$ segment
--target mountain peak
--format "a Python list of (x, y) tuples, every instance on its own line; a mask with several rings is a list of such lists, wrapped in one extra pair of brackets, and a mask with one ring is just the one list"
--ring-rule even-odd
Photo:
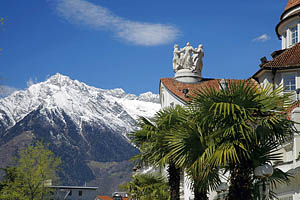
[(153, 94), (153, 93), (149, 91), (150, 92), (143, 93), (139, 95), (138, 99), (142, 101), (151, 102), (159, 103), (159, 95), (157, 94)]
[(121, 88), (114, 88), (116, 89), (107, 90), (107, 93), (113, 96), (118, 98), (122, 98), (126, 96), (126, 92)]
[(59, 73), (56, 73), (56, 74), (52, 76), (45, 81), (45, 83), (49, 83), (57, 85), (65, 85), (67, 83), (73, 82), (73, 81), (70, 77), (63, 75)]

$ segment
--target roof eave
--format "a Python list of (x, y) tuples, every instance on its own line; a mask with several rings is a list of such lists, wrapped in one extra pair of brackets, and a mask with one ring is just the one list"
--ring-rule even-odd
[(296, 13), (294, 14), (293, 14), (287, 17), (282, 20), (281, 18), (280, 22), (276, 25), (275, 29), (278, 39), (281, 40), (281, 36), (280, 38), (281, 35), (280, 35), (278, 30), (280, 25), (281, 25), (288, 20), (294, 17), (298, 17), (296, 16), (300, 17), (300, 13)]
[(296, 69), (300, 68), (300, 65), (294, 65), (292, 66), (285, 66), (275, 67), (277, 66), (271, 67), (267, 67), (269, 68), (279, 70), (285, 70), (292, 69)]
[(295, 5), (285, 10), (284, 11), (281, 15), (280, 18), (281, 21), (283, 17), (287, 12), (288, 12), (298, 7), (300, 7), (300, 4), (296, 4), (298, 5)]
[(284, 70), (295, 69), (300, 68), (300, 64), (299, 66), (295, 65), (297, 66), (280, 66), (282, 67), (275, 66), (271, 66), (263, 67), (260, 69), (253, 75), (251, 77), (255, 79), (256, 77), (257, 79), (257, 75), (264, 71), (280, 70)]
[(256, 73), (255, 71), (255, 75), (254, 73), (250, 78), (252, 78), (256, 79), (258, 76), (256, 75), (258, 75), (262, 72), (268, 70), (272, 70), (272, 67), (261, 67)]

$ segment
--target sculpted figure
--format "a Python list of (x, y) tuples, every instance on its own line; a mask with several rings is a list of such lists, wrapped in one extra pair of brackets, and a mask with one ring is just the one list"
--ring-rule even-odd
[(199, 48), (194, 49), (193, 52), (194, 53), (193, 57), (193, 61), (194, 69), (195, 71), (199, 71), (201, 73), (203, 65), (202, 59), (204, 56), (203, 45), (201, 44), (197, 47)]
[(185, 69), (192, 69), (193, 63), (192, 55), (190, 54), (192, 54), (194, 50), (192, 46), (191, 46), (189, 42), (188, 42), (184, 48), (180, 50), (185, 52), (184, 53), (184, 54), (182, 58), (182, 67)]
[(197, 46), (199, 47), (195, 49), (190, 45), (189, 41), (184, 48), (180, 49), (179, 50), (179, 46), (176, 44), (174, 45), (173, 58), (173, 71), (176, 72), (179, 70), (184, 69), (188, 69), (194, 72), (200, 73), (201, 76), (201, 73), (203, 65), (202, 59), (204, 56), (203, 45), (201, 44)]
[(176, 44), (174, 45), (173, 58), (173, 71), (175, 72), (181, 69), (182, 69), (181, 63), (181, 59), (180, 57), (183, 52), (182, 50), (179, 50), (179, 46)]

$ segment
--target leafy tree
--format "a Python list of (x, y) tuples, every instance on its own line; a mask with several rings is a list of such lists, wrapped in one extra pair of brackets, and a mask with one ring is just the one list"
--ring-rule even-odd
[(121, 189), (123, 189), (128, 192), (132, 199), (135, 200), (139, 199), (140, 200), (168, 200), (170, 199), (168, 182), (167, 182), (163, 176), (155, 174), (139, 174), (131, 176), (131, 181), (126, 183), (126, 184), (120, 186)]
[(228, 82), (228, 87), (221, 90), (217, 88), (211, 87), (206, 88), (198, 92), (197, 96), (193, 100), (191, 106), (194, 111), (194, 115), (200, 125), (209, 135), (209, 144), (200, 158), (199, 168), (217, 168), (222, 167), (230, 173), (229, 199), (252, 199), (254, 193), (253, 181), (255, 178), (253, 175), (254, 167), (279, 159), (278, 155), (276, 152), (280, 145), (286, 142), (292, 137), (295, 130), (294, 123), (287, 118), (287, 109), (291, 102), (290, 94), (283, 93), (283, 87), (275, 88), (271, 85), (262, 88), (250, 82)]
[(168, 142), (164, 138), (171, 130), (174, 127), (181, 122), (181, 112), (184, 112), (183, 108), (178, 106), (176, 107), (170, 107), (160, 111), (156, 113), (153, 119), (150, 120), (145, 118), (141, 118), (139, 123), (140, 129), (137, 131), (130, 134), (129, 136), (132, 142), (139, 148), (141, 153), (133, 158), (139, 161), (141, 165), (159, 167), (163, 167), (167, 166), (168, 176), (168, 180), (170, 187), (170, 192), (171, 200), (179, 200), (180, 195), (179, 191), (180, 185), (180, 170), (170, 158), (166, 155), (169, 153), (168, 145), (164, 142)]
[(17, 164), (13, 173), (14, 175), (13, 179), (7, 181), (0, 195), (0, 199), (5, 199), (9, 200), (13, 199), (40, 200), (45, 199), (51, 190), (51, 188), (46, 185), (46, 181), (50, 179), (54, 180), (54, 181), (59, 179), (56, 175), (56, 172), (61, 161), (57, 158), (55, 158), (53, 153), (44, 146), (41, 142), (37, 142), (35, 146), (28, 146), (27, 148), (20, 151), (17, 158)]
[(0, 192), (3, 188), (4, 190), (4, 187), (8, 186), (8, 183), (13, 182), (16, 178), (17, 177), (16, 168), (14, 167), (8, 167), (4, 168), (0, 168), (0, 170), (3, 170), (4, 172), (5, 173), (3, 178), (1, 182), (0, 183)]

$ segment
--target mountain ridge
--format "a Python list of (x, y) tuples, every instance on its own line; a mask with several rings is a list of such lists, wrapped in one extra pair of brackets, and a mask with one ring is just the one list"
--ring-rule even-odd
[[(98, 119), (109, 121), (113, 118), (115, 121), (116, 117), (122, 117), (121, 115), (127, 115), (127, 114), (135, 120), (140, 116), (152, 117), (159, 108), (158, 95), (147, 92), (137, 96), (133, 94), (126, 94), (124, 90), (120, 88), (109, 90), (100, 89), (86, 85), (86, 84), (57, 73), (56, 75), (52, 76), (46, 81), (32, 85), (26, 90), (17, 91), (7, 97), (0, 100), (0, 121), (4, 120), (6, 123), (2, 125), (2, 130), (13, 125), (25, 116), (31, 111), (35, 109), (42, 104), (49, 109), (59, 107), (71, 113), (76, 113), (77, 116), (73, 115), (74, 119), (79, 126), (81, 120), (90, 120), (94, 117)], [(93, 114), (94, 110), (99, 111), (96, 106), (97, 106), (108, 113), (113, 114), (113, 116), (95, 115)], [(111, 113), (106, 107), (117, 109), (123, 107), (126, 112), (115, 115), (117, 113)], [(128, 119), (125, 123), (120, 120), (116, 123), (122, 124), (125, 127), (130, 127), (133, 121)], [(84, 104), (89, 105), (82, 110)], [(125, 131), (132, 131), (130, 128)], [(77, 93), (79, 89), (81, 93)], [(5, 111), (6, 116), (3, 115)]]
[[(110, 185), (110, 184), (122, 183), (129, 180), (132, 165), (128, 160), (134, 155), (138, 153), (137, 149), (131, 145), (127, 138), (127, 133), (136, 129), (137, 120), (139, 116), (152, 117), (160, 108), (159, 100), (157, 95), (150, 92), (137, 96), (133, 94), (128, 94), (121, 88), (110, 90), (99, 89), (57, 73), (46, 81), (32, 85), (28, 89), (15, 92), (9, 96), (0, 100), (0, 168), (11, 163), (4, 155), (15, 155), (20, 147), (40, 140), (47, 143), (49, 147), (57, 156), (61, 157), (63, 162), (62, 171), (60, 175), (62, 183), (70, 185), (83, 185), (85, 182), (95, 184), (106, 185), (103, 189), (103, 194), (110, 194), (114, 190), (118, 190), (117, 185)], [(116, 173), (121, 175), (110, 174), (110, 170), (101, 169), (102, 166), (110, 166), (120, 171)], [(115, 163), (113, 164), (103, 164), (105, 163)]]

